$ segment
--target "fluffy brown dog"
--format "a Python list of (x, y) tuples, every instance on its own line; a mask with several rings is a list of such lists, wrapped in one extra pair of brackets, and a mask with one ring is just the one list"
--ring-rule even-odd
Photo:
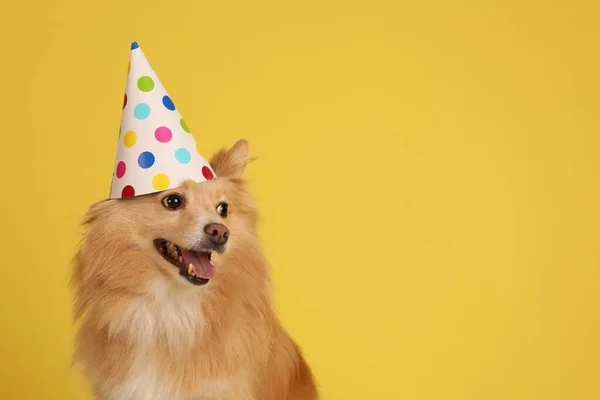
[(221, 150), (210, 160), (218, 178), (202, 183), (186, 182), (176, 189), (133, 198), (104, 201), (92, 206), (85, 220), (86, 232), (77, 256), (72, 282), (76, 292), (76, 317), (81, 323), (76, 339), (75, 360), (80, 365), (97, 398), (104, 400), (161, 400), (184, 399), (255, 400), (313, 400), (318, 398), (312, 375), (298, 347), (281, 326), (272, 308), (268, 264), (261, 250), (256, 230), (257, 214), (253, 201), (241, 176), (249, 159), (247, 141), (241, 140), (228, 150)]

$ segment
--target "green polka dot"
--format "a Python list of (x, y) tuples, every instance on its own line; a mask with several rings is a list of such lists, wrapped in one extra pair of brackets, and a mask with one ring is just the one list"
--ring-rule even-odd
[(185, 132), (190, 133), (190, 131), (187, 125), (183, 119), (181, 119), (180, 122), (181, 127), (182, 127)]
[(145, 92), (149, 92), (153, 89), (155, 85), (154, 82), (151, 77), (147, 76), (143, 76), (138, 79), (137, 84), (138, 88), (142, 91)]

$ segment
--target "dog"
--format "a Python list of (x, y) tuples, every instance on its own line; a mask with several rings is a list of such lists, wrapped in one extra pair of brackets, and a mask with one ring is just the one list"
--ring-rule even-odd
[(242, 138), (229, 149), (222, 148), (209, 160), (217, 177), (205, 182), (185, 181), (175, 189), (131, 198), (104, 200), (92, 206), (83, 220), (84, 234), (75, 258), (71, 284), (75, 293), (75, 321), (78, 325), (74, 350), (74, 364), (79, 366), (95, 397), (103, 400), (318, 400), (318, 394), (313, 374), (299, 347), (282, 326), (276, 315), (272, 304), (269, 265), (260, 245), (257, 233), (257, 210), (252, 196), (242, 175), (250, 159), (248, 142)]

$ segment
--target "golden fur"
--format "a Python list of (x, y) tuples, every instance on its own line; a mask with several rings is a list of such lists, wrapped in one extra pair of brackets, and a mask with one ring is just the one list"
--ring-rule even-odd
[[(316, 400), (318, 396), (311, 372), (298, 347), (281, 326), (272, 308), (269, 270), (256, 233), (257, 213), (252, 199), (241, 176), (249, 159), (247, 141), (241, 140), (228, 150), (221, 150), (210, 160), (218, 178), (202, 183), (186, 182), (176, 189), (133, 198), (103, 201), (91, 207), (84, 221), (86, 232), (76, 257), (72, 283), (76, 293), (75, 315), (80, 324), (76, 338), (74, 360), (80, 366), (96, 397), (102, 400), (169, 400), (173, 399), (250, 400)], [(164, 260), (153, 246), (153, 239), (161, 237), (187, 247), (203, 232), (202, 227), (209, 222), (223, 223), (229, 228), (231, 236), (223, 255), (214, 254), (212, 263), (216, 266), (216, 276), (205, 286), (192, 285), (179, 276), (176, 268)], [(160, 200), (173, 191), (185, 195), (185, 208), (175, 211), (165, 209)], [(222, 219), (214, 210), (220, 200), (229, 202), (229, 215)]]

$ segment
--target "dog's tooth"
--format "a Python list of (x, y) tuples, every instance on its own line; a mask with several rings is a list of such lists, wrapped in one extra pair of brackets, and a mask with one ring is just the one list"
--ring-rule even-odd
[(195, 276), (193, 269), (193, 265), (191, 262), (188, 266), (188, 270), (187, 271), (189, 275), (194, 276)]

